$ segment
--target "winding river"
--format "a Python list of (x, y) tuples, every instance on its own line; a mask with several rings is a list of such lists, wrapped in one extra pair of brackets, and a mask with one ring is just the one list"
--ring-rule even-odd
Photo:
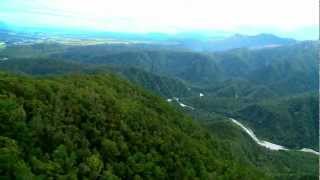
[[(275, 150), (276, 151), (280, 150), (289, 151), (289, 150), (294, 151), (300, 151), (314, 154), (320, 156), (320, 153), (312, 149), (307, 148), (303, 148), (299, 150), (297, 150), (289, 149), (283, 146), (279, 145), (266, 141), (258, 139), (257, 137), (251, 129), (244, 126), (243, 124), (236, 120), (232, 118), (229, 118), (233, 123), (239, 126), (243, 130), (259, 145), (271, 150)], [(193, 110), (196, 109), (193, 107), (182, 103), (179, 98), (175, 97), (172, 99), (167, 99), (168, 102), (172, 102), (174, 99), (181, 107), (186, 108)], [(203, 97), (204, 96), (201, 92), (199, 97)]]
[[(288, 149), (283, 146), (275, 144), (272, 143), (267, 141), (259, 140), (253, 132), (252, 130), (244, 126), (243, 124), (236, 120), (232, 118), (229, 118), (232, 122), (240, 127), (255, 141), (258, 145), (262, 146), (271, 150), (284, 150), (286, 151), (291, 149)], [(320, 155), (320, 153), (312, 149), (304, 148), (295, 151), (300, 151), (305, 152), (312, 153), (316, 155)]]

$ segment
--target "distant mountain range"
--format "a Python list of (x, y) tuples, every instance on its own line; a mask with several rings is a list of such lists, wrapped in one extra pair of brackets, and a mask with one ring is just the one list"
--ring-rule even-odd
[(211, 52), (218, 51), (223, 51), (238, 48), (242, 48), (257, 49), (274, 47), (296, 43), (297, 41), (293, 39), (279, 37), (272, 34), (247, 35), (221, 31), (198, 31), (183, 32), (175, 34), (157, 33), (136, 33), (114, 32), (102, 32), (85, 30), (60, 28), (40, 27), (35, 27), (23, 28), (15, 26), (11, 26), (0, 22), (0, 40), (6, 40), (9, 44), (11, 39), (15, 42), (19, 42), (17, 34), (12, 37), (12, 33), (17, 33), (21, 36), (20, 41), (24, 41), (32, 39), (35, 40), (38, 38), (43, 39), (51, 37), (56, 37), (76, 39), (100, 39), (117, 41), (119, 43), (130, 43), (153, 44), (172, 45), (176, 48), (198, 51), (207, 51)]
[(270, 34), (261, 34), (253, 36), (242, 35), (240, 34), (235, 34), (235, 35), (228, 37), (220, 39), (209, 39), (205, 41), (192, 41), (194, 42), (187, 41), (183, 43), (189, 48), (204, 51), (223, 51), (238, 48), (248, 48), (253, 49), (262, 48), (275, 47), (284, 45), (293, 44), (297, 42), (296, 40), (287, 38), (283, 38)]
[[(0, 40), (10, 42), (0, 50), (0, 71), (6, 71), (11, 73), (0, 73), (0, 87), (2, 95), (0, 99), (0, 118), (5, 120), (0, 129), (0, 145), (1, 150), (12, 154), (0, 153), (0, 159), (11, 158), (12, 167), (17, 169), (4, 169), (5, 173), (13, 171), (27, 173), (20, 176), (35, 175), (52, 176), (46, 167), (62, 167), (52, 170), (54, 174), (74, 172), (85, 172), (83, 176), (89, 176), (96, 166), (91, 162), (99, 162), (98, 175), (105, 166), (104, 174), (113, 173), (117, 177), (130, 177), (136, 173), (146, 178), (149, 164), (160, 155), (160, 159), (166, 159), (172, 152), (176, 154), (174, 160), (154, 161), (155, 165), (161, 167), (159, 171), (153, 168), (155, 173), (162, 172), (169, 177), (178, 172), (182, 176), (201, 176), (195, 172), (204, 172), (204, 179), (229, 175), (224, 179), (264, 179), (259, 172), (255, 171), (257, 167), (271, 179), (316, 179), (318, 175), (317, 157), (310, 153), (295, 151), (272, 151), (256, 145), (242, 130), (230, 123), (229, 117), (234, 118), (253, 130), (259, 139), (282, 145), (291, 149), (311, 148), (318, 152), (319, 122), (318, 99), (318, 58), (319, 41), (302, 42), (266, 34), (254, 36), (234, 35), (229, 37), (219, 38), (205, 34), (202, 39), (191, 33), (173, 39), (161, 40), (163, 34), (153, 34), (158, 40), (136, 43), (137, 39), (132, 35), (133, 40), (120, 39), (114, 43), (109, 42), (105, 33), (105, 44), (80, 44), (84, 41), (95, 41), (98, 36), (68, 35), (64, 36), (44, 34), (35, 37), (32, 33), (13, 33), (10, 29)], [(64, 158), (74, 154), (80, 157), (65, 170), (65, 163), (59, 159), (61, 152)], [(243, 168), (247, 164), (250, 172), (247, 176), (237, 176), (244, 172)], [(186, 113), (195, 120), (188, 123), (181, 112)], [(134, 159), (146, 159), (141, 163), (146, 166), (137, 166)], [(187, 162), (173, 167), (168, 162)], [(116, 76), (127, 79), (134, 85), (122, 80), (117, 80)], [(16, 164), (23, 164), (24, 171), (20, 171)], [(201, 129), (195, 128), (191, 123), (201, 124)], [(81, 42), (76, 45), (66, 44), (73, 41)], [(228, 157), (233, 161), (230, 165), (225, 161)], [(172, 102), (165, 102), (166, 99), (180, 99)], [(130, 151), (123, 149), (123, 143), (129, 147)], [(181, 138), (173, 135), (181, 131)], [(81, 147), (73, 147), (80, 141)], [(183, 170), (190, 169), (191, 175)], [(15, 154), (21, 150), (21, 156)], [(107, 170), (112, 164), (112, 171)], [(133, 173), (131, 169), (138, 170)]]

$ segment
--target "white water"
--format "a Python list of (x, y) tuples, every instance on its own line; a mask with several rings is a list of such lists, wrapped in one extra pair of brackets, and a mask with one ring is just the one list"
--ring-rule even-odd
[(306, 148), (302, 148), (300, 151), (312, 153), (318, 155), (320, 155), (320, 153), (312, 149)]
[[(290, 150), (283, 146), (271, 143), (267, 141), (259, 140), (253, 132), (252, 130), (246, 127), (242, 124), (236, 120), (232, 118), (230, 118), (231, 121), (242, 128), (255, 142), (261, 146), (262, 146), (271, 150)], [(302, 148), (304, 149), (298, 150), (299, 151), (311, 153), (318, 155), (320, 155), (320, 153), (314, 150), (306, 148)]]
[(185, 108), (189, 108), (189, 109), (193, 110), (195, 109), (191, 106), (184, 104), (180, 102), (179, 98), (174, 97), (174, 101), (175, 99), (176, 101), (181, 107)]
[(244, 130), (245, 130), (248, 135), (258, 144), (261, 146), (263, 146), (271, 150), (288, 150), (288, 149), (280, 145), (274, 144), (267, 141), (262, 141), (257, 138), (251, 129), (247, 128), (242, 124), (236, 120), (231, 118), (230, 118), (232, 121), (233, 122), (239, 126)]
[[(244, 126), (243, 124), (236, 120), (232, 118), (229, 118), (231, 121), (243, 129), (257, 144), (271, 150), (277, 150), (275, 151), (282, 150), (286, 151), (291, 150), (283, 146), (272, 143), (267, 141), (261, 140), (259, 140), (251, 129)], [(180, 106), (185, 108), (189, 108), (194, 111), (194, 107), (186, 105), (180, 102), (179, 98), (175, 97), (172, 99), (167, 99), (168, 102), (172, 102), (172, 100), (175, 100)], [(295, 150), (293, 151), (298, 151), (310, 153), (320, 156), (320, 153), (312, 149), (307, 148), (303, 148), (299, 150)], [(200, 97), (204, 96), (202, 95), (204, 94), (200, 93)]]
[(205, 95), (202, 93), (200, 93), (199, 96), (202, 97)]
[(10, 60), (6, 57), (2, 58), (0, 58), (0, 61), (5, 61)]

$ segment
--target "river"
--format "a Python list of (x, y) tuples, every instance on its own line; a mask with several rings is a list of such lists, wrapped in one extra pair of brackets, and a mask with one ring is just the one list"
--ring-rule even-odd
[[(280, 145), (275, 144), (267, 141), (259, 140), (251, 129), (244, 126), (243, 124), (236, 120), (232, 118), (229, 119), (235, 124), (242, 128), (258, 145), (262, 146), (271, 150), (285, 150), (283, 151), (293, 150)], [(311, 153), (319, 156), (320, 154), (320, 153), (312, 149), (307, 148), (303, 148), (299, 150), (295, 150), (295, 151), (299, 151)]]

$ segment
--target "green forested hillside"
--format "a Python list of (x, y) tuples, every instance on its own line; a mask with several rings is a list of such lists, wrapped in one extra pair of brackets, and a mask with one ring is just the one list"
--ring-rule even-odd
[[(318, 44), (313, 41), (275, 48), (254, 50), (240, 49), (217, 53), (201, 53), (136, 46), (113, 46), (105, 45), (81, 47), (71, 47), (44, 45), (11, 47), (0, 52), (0, 57), (8, 57), (8, 60), (0, 61), (0, 69), (19, 74), (24, 76), (0, 74), (0, 98), (1, 140), (0, 175), (9, 177), (24, 176), (43, 178), (87, 177), (90, 179), (108, 177), (133, 179), (159, 177), (163, 179), (180, 179), (184, 177), (199, 177), (203, 179), (260, 179), (268, 178), (283, 179), (315, 179), (318, 170), (316, 156), (307, 153), (295, 152), (275, 152), (259, 147), (240, 130), (226, 121), (226, 117), (235, 117), (254, 130), (258, 137), (291, 148), (318, 148), (318, 97), (315, 93), (318, 86), (316, 59)], [(113, 76), (103, 75), (107, 72), (118, 75), (154, 93), (166, 98), (179, 97), (182, 102), (195, 107), (193, 111), (183, 109), (195, 118), (195, 122), (181, 113), (173, 102), (171, 106), (157, 97)], [(25, 75), (35, 75), (36, 77), (25, 77)], [(203, 93), (204, 97), (199, 97), (199, 93)]]
[(263, 179), (264, 175), (253, 167), (241, 164), (234, 160), (223, 143), (211, 136), (203, 129), (188, 118), (171, 107), (164, 101), (137, 88), (113, 76), (107, 75), (94, 75), (90, 76), (80, 75), (49, 78), (32, 78), (16, 76), (0, 73), (0, 117), (1, 121), (0, 132), (0, 175), (4, 178), (52, 178), (57, 179), (66, 178), (71, 179), (82, 178), (97, 179), (95, 178), (110, 179), (128, 178), (133, 179), (181, 179), (195, 177), (203, 179)]
[[(30, 46), (36, 49), (43, 49), (43, 56), (51, 55), (56, 58), (41, 58), (37, 57), (24, 59), (16, 59), (10, 56), (8, 61), (0, 62), (0, 69), (16, 72), (39, 75), (48, 74), (56, 74), (76, 72), (81, 72), (91, 73), (97, 71), (117, 73), (137, 84), (167, 98), (178, 97), (183, 98), (186, 102), (201, 110), (202, 114), (211, 113), (217, 113), (232, 116), (238, 111), (243, 111), (241, 118), (246, 122), (250, 122), (253, 129), (265, 138), (275, 140), (280, 144), (287, 145), (291, 147), (304, 147), (307, 143), (309, 147), (317, 148), (316, 138), (317, 124), (313, 124), (317, 118), (311, 114), (315, 111), (304, 111), (305, 116), (290, 115), (280, 116), (276, 114), (287, 114), (287, 110), (272, 108), (264, 111), (274, 115), (272, 120), (257, 120), (260, 108), (253, 108), (260, 106), (261, 102), (265, 100), (277, 101), (283, 98), (288, 98), (317, 90), (318, 82), (317, 50), (319, 46), (319, 42), (301, 42), (296, 44), (274, 48), (258, 49), (259, 50), (238, 49), (216, 53), (201, 53), (143, 47), (139, 45), (117, 46), (106, 45), (79, 47), (69, 47), (53, 54), (50, 48), (45, 45)], [(287, 127), (287, 122), (291, 122), (291, 131), (292, 135), (283, 132), (282, 128)], [(302, 131), (299, 126), (300, 122), (308, 123)], [(199, 98), (199, 92), (206, 94), (204, 98)], [(13, 51), (22, 47), (12, 47), (11, 51)], [(287, 101), (282, 106), (290, 106)], [(270, 127), (277, 128), (276, 132)], [(265, 121), (261, 125), (259, 121)]]
[(259, 136), (269, 140), (269, 141), (284, 145), (291, 148), (296, 148), (296, 149), (305, 147), (319, 150), (319, 143), (318, 139), (319, 135), (319, 112), (318, 108), (319, 102), (319, 97), (315, 92), (278, 100), (269, 100), (256, 104), (250, 105), (239, 110), (236, 113), (240, 118), (245, 120), (256, 132)]
[(84, 66), (78, 63), (68, 62), (60, 61), (62, 60), (44, 58), (34, 57), (32, 58), (10, 58), (10, 59), (6, 61), (0, 62), (0, 68), (2, 71), (6, 71), (14, 73), (24, 74), (35, 75), (51, 75), (73, 73), (79, 73), (83, 72), (88, 71), (90, 70), (90, 66)]
[(75, 51), (68, 51), (65, 53), (56, 54), (51, 57), (58, 58), (62, 58), (76, 61), (88, 64), (106, 64), (118, 66), (131, 67), (142, 69), (148, 72), (154, 73), (160, 75), (165, 75), (186, 80), (194, 83), (198, 82), (202, 83), (211, 81), (216, 80), (219, 78), (218, 74), (219, 70), (217, 66), (214, 61), (212, 61), (211, 57), (205, 54), (183, 51), (159, 50), (144, 50), (137, 49), (132, 51), (126, 51), (119, 53), (99, 54), (95, 54), (85, 50), (80, 54)]
[(318, 85), (318, 80), (317, 71), (318, 73), (317, 59), (319, 46), (319, 42), (303, 42), (297, 44), (275, 48), (256, 50), (252, 50), (238, 49), (229, 51), (229, 52), (216, 54), (220, 66), (223, 71), (225, 76), (235, 78), (243, 78), (254, 84), (263, 85), (277, 94), (282, 95), (295, 94), (317, 89)]
[(157, 47), (142, 45), (100, 45), (80, 47), (72, 47), (53, 44), (38, 44), (30, 46), (15, 46), (6, 48), (3, 52), (0, 52), (0, 56), (12, 58), (19, 57), (53, 57), (53, 59), (62, 59), (81, 63), (99, 65), (109, 65), (128, 68), (132, 67), (162, 76), (183, 80), (193, 84), (206, 87), (216, 87), (217, 84), (227, 82), (231, 79), (242, 79), (248, 82), (252, 86), (251, 89), (255, 92), (255, 86), (269, 91), (268, 94), (284, 96), (291, 94), (295, 94), (317, 89), (318, 85), (317, 76), (318, 69), (317, 62), (317, 53), (319, 46), (319, 42), (301, 42), (275, 48), (269, 48), (253, 50), (247, 49), (236, 49), (224, 52), (214, 53), (201, 53), (183, 50), (174, 49), (170, 50)]
[(199, 53), (187, 51), (168, 50), (156, 49), (148, 50), (141, 48), (122, 49), (122, 52), (103, 51), (96, 52), (94, 47), (88, 48), (81, 48), (81, 51), (72, 48), (63, 52), (52, 54), (53, 57), (63, 58), (89, 64), (106, 64), (129, 67), (135, 67), (152, 73), (174, 77), (196, 84), (204, 86), (214, 86), (217, 82), (224, 81), (234, 78), (240, 78), (245, 79), (254, 84), (263, 85), (275, 93), (281, 95), (294, 94), (316, 89), (318, 83), (316, 74), (318, 69), (315, 65), (317, 62), (317, 53), (319, 46), (319, 42), (302, 42), (296, 44), (279, 47), (254, 50), (244, 49), (238, 49), (217, 53)]
[(209, 130), (213, 135), (218, 137), (226, 143), (231, 150), (234, 157), (239, 159), (240, 161), (248, 163), (268, 174), (272, 176), (276, 179), (318, 179), (314, 174), (318, 174), (319, 170), (317, 165), (318, 158), (314, 155), (309, 153), (305, 153), (292, 151), (271, 151), (263, 147), (257, 146), (255, 142), (243, 131), (229, 121), (225, 120), (217, 120), (215, 121), (209, 121), (205, 122), (205, 126), (209, 128)]
[(155, 93), (164, 97), (183, 96), (189, 96), (193, 94), (192, 89), (188, 88), (186, 84), (180, 80), (164, 76), (160, 76), (140, 69), (129, 67), (128, 68), (124, 67), (104, 65), (91, 65), (50, 58), (13, 58), (7, 61), (0, 62), (0, 70), (22, 74), (26, 74), (40, 76), (50, 76), (60, 74), (81, 73), (85, 73), (89, 74), (97, 72), (112, 72), (118, 74), (134, 83), (154, 92)]
[(164, 97), (185, 97), (193, 95), (195, 93), (189, 84), (188, 85), (183, 81), (168, 77), (164, 76), (161, 76), (141, 70), (134, 68), (117, 68), (112, 71), (113, 72), (118, 73), (128, 80), (141, 86), (155, 93)]
[(21, 58), (42, 57), (44, 57), (54, 53), (59, 53), (63, 52), (69, 47), (64, 45), (56, 43), (35, 43), (37, 44), (23, 45), (18, 45), (8, 46), (4, 49), (0, 51), (0, 56), (10, 57)]
[[(206, 116), (213, 113), (222, 114), (229, 117), (233, 117), (242, 121), (249, 127), (254, 130), (257, 136), (274, 143), (286, 146), (293, 149), (310, 148), (318, 150), (319, 146), (318, 138), (320, 133), (318, 132), (319, 126), (318, 117), (319, 112), (318, 107), (319, 102), (317, 92), (310, 92), (293, 96), (270, 98), (266, 100), (253, 100), (249, 98), (222, 97), (224, 95), (213, 95), (207, 94), (203, 99), (197, 96), (181, 99), (187, 104), (191, 104), (196, 110), (192, 114), (199, 114), (196, 116)], [(220, 91), (226, 93), (229, 91)]]

